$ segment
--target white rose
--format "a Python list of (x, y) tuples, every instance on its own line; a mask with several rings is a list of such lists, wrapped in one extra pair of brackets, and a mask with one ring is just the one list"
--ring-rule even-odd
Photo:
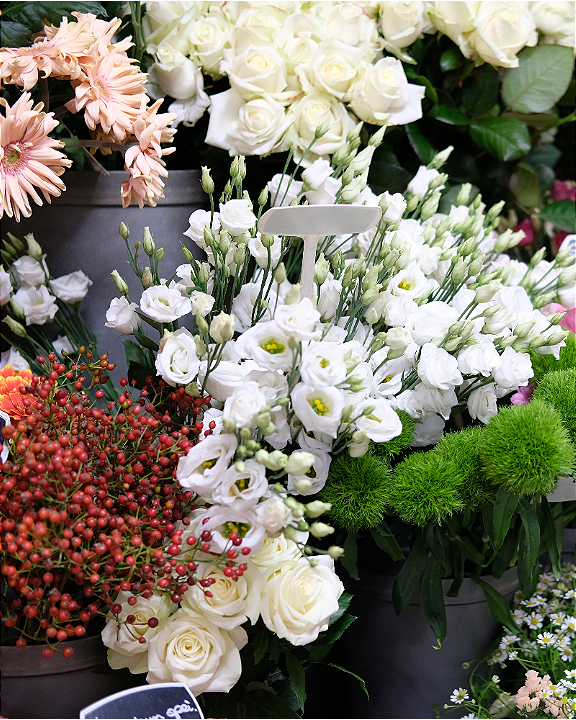
[(281, 56), (286, 64), (289, 84), (297, 66), (305, 64), (311, 60), (320, 42), (330, 37), (327, 32), (313, 15), (293, 11), (286, 19), (275, 35), (275, 42)]
[(184, 684), (196, 695), (206, 692), (228, 692), (236, 683), (240, 677), (242, 669), (239, 651), (248, 641), (247, 633), (240, 627), (228, 631), (221, 629), (214, 623), (202, 617), (196, 616), (182, 608), (174, 614), (170, 620), (150, 642), (148, 648), (148, 669), (147, 683), (175, 682)]
[[(286, 14), (286, 3), (264, 4), (266, 3), (257, 3), (252, 7), (240, 4), (241, 11), (236, 21), (236, 27), (248, 31), (242, 36), (242, 40), (245, 37), (255, 44), (264, 46), (272, 43), (275, 36), (276, 32), (281, 26)], [(291, 10), (293, 6), (291, 2), (289, 6)]]
[(0, 354), (0, 367), (3, 368), (9, 365), (17, 372), (25, 369), (29, 369), (29, 364), (18, 351), (11, 347), (10, 349)]
[(251, 45), (237, 55), (235, 50), (229, 49), (224, 49), (224, 58), (220, 67), (220, 72), (227, 75), (231, 86), (244, 100), (250, 100), (265, 93), (274, 94), (282, 93), (287, 87), (286, 70), (284, 62), (275, 50), (269, 47)]
[(266, 403), (266, 397), (260, 390), (257, 383), (252, 381), (246, 381), (240, 386), (235, 388), (231, 396), (226, 400), (223, 411), (224, 416), (233, 419), (239, 427), (248, 427), (252, 424), (254, 417)]
[(343, 101), (349, 100), (351, 88), (358, 75), (363, 73), (371, 57), (371, 52), (331, 39), (320, 44), (308, 64), (296, 68), (296, 73), (304, 91), (309, 92), (314, 90), (327, 93)]
[(545, 43), (555, 43), (574, 48), (575, 44), (575, 36), (574, 13), (575, 9), (573, 0), (531, 0), (529, 7), (534, 19), (537, 29), (543, 33)]
[(304, 298), (298, 303), (278, 307), (274, 316), (274, 320), (278, 326), (283, 332), (297, 340), (312, 340), (317, 334), (315, 328), (320, 319), (320, 314), (314, 307), (310, 298)]
[(59, 335), (52, 343), (54, 349), (59, 355), (63, 356), (63, 353), (72, 354), (76, 351), (69, 339), (65, 336)]
[(217, 435), (209, 435), (188, 450), (187, 454), (179, 459), (177, 467), (177, 478), (182, 487), (190, 489), (199, 494), (211, 492), (219, 483), (221, 475), (227, 470), (238, 445), (237, 438), (233, 434)]
[(24, 255), (13, 262), (11, 268), (16, 281), (19, 285), (35, 286), (45, 284), (48, 274), (45, 259), (46, 255), (44, 255), (41, 263), (28, 255)]
[(238, 579), (228, 578), (221, 569), (216, 567), (211, 563), (199, 563), (195, 575), (199, 580), (210, 579), (215, 581), (209, 588), (212, 595), (207, 597), (203, 588), (198, 583), (188, 588), (182, 597), (181, 607), (201, 616), (211, 621), (221, 628), (231, 630), (249, 620), (253, 626), (259, 616), (259, 606), (261, 582), (261, 576), (259, 570), (248, 561), (248, 567)]
[(395, 47), (402, 48), (412, 44), (429, 26), (429, 20), (425, 11), (423, 1), (388, 0), (379, 4), (379, 18), (382, 34), (387, 43)]
[(366, 71), (365, 75), (358, 80), (353, 87), (350, 107), (360, 119), (372, 124), (383, 125), (397, 125), (410, 123), (422, 117), (421, 103), (425, 93), (425, 87), (418, 85), (409, 84), (400, 61), (394, 58), (388, 57), (380, 60)]
[(293, 407), (295, 412), (307, 431), (318, 431), (336, 439), (341, 420), (341, 416), (344, 405), (344, 396), (342, 391), (332, 387), (321, 387), (317, 388), (303, 383), (298, 383), (292, 391), (291, 396)]
[(415, 422), (414, 431), (414, 436), (411, 443), (411, 447), (424, 447), (434, 445), (440, 440), (444, 432), (445, 420), (437, 414), (433, 413), (425, 416), (422, 419)]
[(282, 246), (282, 238), (279, 236), (274, 236), (274, 243), (267, 249), (262, 243), (259, 232), (255, 237), (251, 238), (248, 243), (248, 248), (252, 256), (261, 268), (267, 268), (268, 266), (273, 269), (278, 265), (280, 258)]
[(274, 321), (259, 323), (245, 331), (236, 342), (236, 350), (241, 357), (252, 359), (262, 368), (272, 370), (288, 370), (292, 364), (293, 352), (289, 344), (290, 336)]
[(458, 367), (463, 375), (482, 375), (487, 378), (491, 373), (493, 369), (500, 361), (500, 357), (492, 341), (487, 338), (481, 338), (479, 344), (474, 345), (463, 348), (458, 354)]
[(21, 287), (13, 296), (13, 300), (22, 307), (26, 318), (26, 326), (37, 324), (41, 325), (54, 318), (58, 310), (55, 297), (49, 294), (48, 289), (43, 284), (36, 287)]
[(252, 552), (257, 552), (261, 549), (265, 535), (265, 530), (258, 520), (257, 515), (250, 509), (238, 509), (226, 506), (213, 506), (207, 510), (206, 514), (202, 521), (201, 528), (212, 532), (211, 548), (213, 552), (222, 553), (230, 547), (229, 535), (234, 532), (238, 533), (242, 539), (242, 546), (250, 548)]
[(532, 46), (536, 45), (538, 38), (533, 17), (525, 0), (512, 1), (508, 0), (500, 2), (481, 2), (474, 20), (474, 29), (467, 38), (472, 49), (485, 61), (493, 65), (510, 68), (517, 67), (519, 63), (516, 55), (525, 45)]
[[(304, 479), (309, 480), (312, 484), (309, 490), (299, 494), (306, 495), (313, 495), (321, 491), (326, 483), (331, 461), (330, 455), (326, 452), (319, 450), (309, 450), (315, 459), (310, 470), (304, 475), (295, 476), (288, 474), (288, 492), (293, 493), (297, 492), (296, 487), (298, 481)], [(308, 437), (304, 432), (300, 434)]]
[(470, 393), (467, 403), (467, 409), (473, 419), (477, 419), (485, 424), (489, 421), (491, 417), (497, 413), (497, 398), (495, 392), (494, 384), (492, 383), (478, 388)]
[(161, 349), (157, 354), (155, 364), (159, 375), (171, 386), (186, 385), (192, 382), (197, 376), (200, 366), (200, 362), (196, 353), (196, 343), (192, 334), (186, 328), (180, 328), (167, 340), (163, 344)]
[(280, 637), (297, 646), (305, 645), (315, 640), (321, 632), (327, 629), (330, 616), (338, 610), (338, 599), (344, 590), (343, 584), (336, 575), (326, 556), (320, 556), (316, 566), (312, 567), (306, 558), (276, 566), (266, 578), (262, 588), (261, 614), (266, 627)]
[(0, 306), (5, 305), (9, 301), (13, 288), (11, 283), (10, 274), (5, 271), (0, 266)]
[(55, 296), (65, 302), (74, 305), (80, 303), (88, 291), (88, 288), (94, 283), (80, 270), (79, 270), (64, 276), (61, 276), (51, 281), (51, 287)]
[(408, 326), (412, 333), (413, 340), (419, 345), (424, 345), (430, 342), (434, 339), (442, 338), (450, 326), (458, 320), (458, 312), (446, 303), (441, 301), (432, 301), (419, 307), (409, 321)]
[(328, 278), (320, 287), (320, 292), (316, 308), (320, 314), (322, 320), (329, 320), (333, 318), (337, 310), (342, 292), (342, 284), (340, 280)]
[(527, 384), (529, 379), (534, 376), (530, 356), (526, 353), (517, 352), (510, 347), (507, 347), (500, 357), (500, 362), (494, 368), (492, 374), (495, 381), (501, 388), (510, 389)]
[(255, 512), (259, 522), (265, 529), (269, 533), (277, 533), (289, 524), (293, 519), (291, 511), (281, 498), (276, 495), (274, 495), (256, 506)]
[[(264, 540), (262, 549), (257, 553), (251, 555), (251, 561), (261, 572), (266, 573), (275, 565), (292, 561), (296, 561), (302, 557), (302, 553), (298, 545), (295, 541), (288, 538), (282, 533), (275, 535), (266, 535)], [(303, 544), (307, 541), (308, 533), (301, 533)], [(285, 508), (287, 507), (282, 501), (280, 501)]]
[(201, 71), (192, 61), (180, 52), (175, 52), (165, 61), (152, 64), (148, 70), (148, 83), (147, 88), (152, 98), (162, 100), (165, 94), (176, 99), (168, 107), (169, 112), (177, 114), (172, 126), (176, 127), (181, 121), (187, 126), (194, 126), (210, 105), (210, 98), (204, 90), (204, 79)]
[(312, 7), (312, 11), (318, 18), (321, 23), (328, 31), (330, 35), (347, 44), (354, 46), (368, 46), (372, 51), (380, 50), (380, 42), (377, 25), (373, 15), (366, 11), (364, 7), (354, 2), (333, 3), (319, 2)]
[(169, 323), (185, 315), (190, 313), (191, 305), (189, 298), (182, 296), (178, 289), (171, 289), (164, 285), (155, 285), (143, 291), (140, 301), (140, 307), (143, 312), (154, 320), (161, 323)]
[(481, 4), (480, 0), (465, 1), (443, 0), (437, 0), (426, 3), (430, 18), (437, 29), (448, 37), (459, 46), (461, 51), (469, 59), (473, 54), (467, 39), (474, 28), (474, 19), (478, 13)]
[(458, 362), (456, 358), (449, 354), (446, 350), (431, 343), (427, 343), (422, 346), (421, 352), (417, 367), (418, 376), (427, 387), (435, 389), (448, 390), (463, 382), (463, 378), (458, 368)]
[[(246, 361), (241, 364), (235, 361), (220, 361), (216, 367), (209, 374), (205, 384), (205, 388), (208, 393), (217, 400), (224, 402), (232, 393), (235, 387), (242, 385), (247, 374), (258, 367), (253, 361)], [(204, 382), (206, 371), (206, 363), (202, 362), (200, 368), (198, 378), (200, 382)]]
[(196, 21), (190, 29), (189, 40), (193, 47), (193, 58), (202, 68), (203, 72), (215, 78), (220, 77), (220, 65), (223, 58), (223, 49), (231, 34), (233, 26), (217, 9), (212, 8), (209, 15)]
[(315, 142), (313, 148), (302, 161), (304, 167), (311, 165), (318, 157), (334, 153), (338, 149), (345, 145), (347, 135), (354, 128), (355, 123), (343, 104), (327, 93), (311, 92), (292, 104), (289, 109), (289, 113), (294, 126), (295, 135), (294, 140), (294, 152), (297, 160), (302, 159), (304, 152), (314, 138), (317, 127), (324, 122), (328, 128), (327, 133)]
[(277, 174), (266, 184), (271, 196), (270, 200), (271, 206), (289, 205), (293, 198), (297, 196), (301, 192), (303, 185), (302, 181), (291, 180), (290, 176), (285, 174)]
[[(138, 596), (136, 605), (129, 605), (127, 601), (133, 594), (125, 591), (119, 591), (115, 602), (123, 606), (117, 618), (109, 611), (106, 625), (101, 634), (103, 643), (108, 649), (107, 656), (110, 667), (114, 670), (126, 667), (134, 674), (148, 672), (148, 651), (147, 644), (161, 629), (175, 607), (168, 594), (154, 594), (148, 599)], [(154, 628), (148, 625), (148, 620), (153, 617), (157, 618), (161, 622)], [(127, 625), (126, 620), (128, 615), (133, 615), (135, 619), (133, 623)], [(142, 644), (138, 641), (142, 637), (146, 640), (146, 644)]]
[[(207, 247), (204, 238), (204, 229), (206, 226), (210, 227), (211, 217), (210, 211), (202, 210), (196, 210), (189, 217), (189, 229), (183, 233), (191, 239), (202, 249), (206, 251)], [(215, 235), (220, 231), (220, 220), (219, 213), (214, 213), (214, 215), (211, 228)]]
[(125, 335), (133, 334), (134, 330), (138, 329), (140, 325), (140, 319), (134, 310), (139, 306), (135, 303), (130, 303), (123, 295), (121, 298), (112, 298), (109, 309), (106, 312), (106, 321), (105, 326), (115, 329)]
[(383, 212), (382, 219), (387, 222), (396, 222), (401, 219), (407, 204), (404, 196), (400, 193), (390, 194), (387, 190), (382, 194), (381, 198), (386, 201), (386, 211)]
[[(440, 175), (438, 171), (434, 169), (430, 169), (424, 166), (420, 166), (416, 174), (408, 184), (408, 190), (414, 194), (423, 196), (428, 190), (431, 181)], [(443, 185), (439, 187), (444, 187)]]
[(220, 204), (220, 214), (219, 216), (222, 227), (235, 237), (255, 227), (257, 219), (252, 210), (252, 206), (250, 200), (240, 199), (230, 200), (224, 204)]
[(379, 398), (375, 399), (369, 398), (360, 403), (354, 410), (354, 415), (361, 413), (366, 407), (374, 407), (369, 415), (364, 415), (355, 421), (356, 427), (361, 431), (365, 432), (367, 437), (376, 442), (386, 442), (399, 435), (402, 431), (402, 424), (399, 417), (387, 400)]
[(311, 342), (303, 349), (300, 370), (302, 381), (311, 386), (334, 386), (344, 382), (348, 373), (344, 362), (342, 346), (327, 342)]

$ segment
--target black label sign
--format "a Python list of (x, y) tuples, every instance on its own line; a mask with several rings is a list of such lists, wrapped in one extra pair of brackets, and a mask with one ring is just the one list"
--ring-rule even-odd
[(187, 719), (203, 719), (203, 715), (194, 696), (185, 685), (173, 683), (162, 683), (133, 688), (108, 696), (83, 709), (80, 714), (80, 719), (104, 719), (151, 720), (168, 718), (172, 720)]

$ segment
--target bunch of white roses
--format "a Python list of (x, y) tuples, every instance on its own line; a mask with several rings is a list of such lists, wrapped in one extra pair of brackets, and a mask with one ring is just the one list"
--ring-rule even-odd
[[(466, 57), (508, 68), (518, 66), (517, 54), (523, 47), (537, 44), (540, 30), (542, 41), (574, 47), (574, 2), (544, 2), (476, 0), (472, 2), (388, 0), (384, 2), (276, 2), (252, 4), (239, 2), (148, 2), (144, 25), (148, 52), (156, 58), (150, 69), (150, 93), (155, 97), (170, 96), (176, 99), (170, 108), (184, 124), (193, 125), (209, 107), (210, 119), (206, 142), (239, 155), (262, 155), (292, 149), (299, 160), (321, 122), (330, 129), (315, 148), (315, 155), (326, 158), (344, 146), (346, 136), (358, 119), (373, 124), (390, 126), (410, 123), (422, 117), (421, 103), (426, 87), (409, 83), (401, 62), (415, 62), (405, 49), (426, 33), (444, 33), (455, 42)], [(227, 76), (231, 88), (209, 97), (204, 90), (204, 75), (216, 80)], [(304, 163), (310, 164), (315, 157), (309, 154)]]

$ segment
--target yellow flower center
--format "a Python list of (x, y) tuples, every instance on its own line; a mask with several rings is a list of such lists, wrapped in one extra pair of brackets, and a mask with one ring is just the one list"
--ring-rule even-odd
[(248, 480), (245, 478), (241, 478), (235, 483), (239, 490), (241, 491), (245, 490), (248, 486)]
[(308, 401), (315, 413), (321, 416), (325, 416), (329, 413), (330, 409), (327, 405), (324, 404), (320, 398), (315, 398)]
[(411, 288), (411, 284), (407, 281), (403, 281), (399, 283), (398, 286), (401, 289), (410, 290)]
[(285, 346), (276, 339), (272, 338), (260, 345), (261, 348), (270, 354), (278, 354), (284, 352)]
[(330, 364), (328, 359), (322, 359), (320, 362), (320, 366), (323, 368), (325, 368)]
[(216, 463), (217, 462), (217, 458), (205, 461), (201, 464), (201, 467), (205, 470), (212, 468)]
[(393, 376), (388, 375), (384, 378), (383, 383), (387, 383), (391, 381), (392, 377)]
[(373, 414), (371, 414), (367, 416), (368, 417), (366, 418), (379, 423), (381, 422), (381, 419), (377, 417)]
[(248, 524), (242, 523), (228, 522), (223, 525), (223, 535), (228, 536), (233, 532), (237, 533), (240, 537), (244, 538), (251, 526)]

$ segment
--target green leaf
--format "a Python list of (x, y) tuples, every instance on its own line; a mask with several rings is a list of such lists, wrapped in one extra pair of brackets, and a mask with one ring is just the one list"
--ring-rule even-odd
[(3, 47), (24, 47), (30, 44), (31, 31), (28, 27), (20, 23), (7, 20), (0, 21), (0, 45)]
[(531, 150), (530, 138), (526, 125), (517, 119), (504, 117), (491, 117), (472, 121), (470, 125), (470, 133), (474, 142), (494, 156), (505, 161), (519, 158), (527, 154)]
[(534, 113), (530, 114), (515, 112), (508, 112), (503, 113), (503, 117), (511, 117), (525, 123), (530, 127), (533, 127), (541, 131), (547, 130), (559, 124), (559, 120), (558, 116), (550, 113)]
[(567, 200), (554, 202), (546, 206), (541, 212), (541, 218), (546, 221), (550, 221), (553, 225), (559, 229), (565, 230), (569, 232), (576, 232), (576, 205), (575, 201)]
[(518, 572), (520, 584), (523, 594), (529, 598), (535, 591), (539, 575), (540, 533), (540, 524), (534, 507), (525, 498), (520, 498), (518, 509), (523, 523), (519, 533), (518, 564)]
[(407, 559), (399, 574), (394, 581), (392, 593), (392, 598), (396, 614), (400, 614), (410, 603), (414, 591), (421, 578), (428, 559), (428, 553), (425, 548), (420, 535), (411, 549)]
[(554, 167), (556, 163), (562, 155), (561, 151), (553, 144), (545, 144), (533, 147), (526, 160), (534, 167), (540, 164), (544, 164), (550, 167)]
[(134, 330), (133, 334), (136, 339), (140, 345), (155, 352), (159, 350), (158, 344), (149, 338), (144, 334), (138, 330)]
[(576, 81), (571, 80), (565, 93), (560, 99), (557, 104), (564, 107), (574, 107), (576, 104)]
[(476, 575), (471, 575), (471, 578), (482, 587), (487, 603), (494, 618), (516, 636), (522, 632), (514, 620), (508, 602), (505, 597), (498, 592), (494, 587)]
[(433, 115), (435, 119), (450, 125), (466, 125), (470, 123), (470, 119), (456, 109), (444, 105), (440, 105), (435, 108)]
[(341, 564), (353, 580), (359, 580), (357, 565), (358, 550), (357, 549), (357, 536), (355, 532), (349, 532), (343, 544), (344, 554), (340, 560)]
[(369, 698), (369, 694), (364, 680), (359, 676), (353, 672), (337, 664), (333, 663), (321, 663), (333, 667), (342, 671), (352, 676), (357, 679), (360, 684), (362, 689), (366, 695), (367, 698)]
[(509, 532), (503, 544), (494, 556), (490, 566), (493, 576), (499, 579), (505, 571), (510, 567), (517, 554), (518, 542), (516, 534), (513, 532)]
[(141, 346), (133, 341), (124, 338), (122, 341), (125, 348), (126, 359), (128, 364), (135, 363), (153, 369), (154, 365), (150, 363), (149, 354), (145, 352)]
[(385, 191), (392, 193), (404, 191), (412, 175), (399, 164), (385, 161), (373, 161), (370, 167), (369, 174), (369, 185), (376, 192), (381, 193)]
[(399, 561), (405, 559), (405, 556), (400, 547), (395, 537), (389, 528), (387, 524), (383, 521), (380, 525), (370, 529), (371, 535), (378, 547), (390, 556), (393, 561)]
[(353, 596), (351, 593), (344, 592), (338, 600), (339, 609), (334, 613), (330, 617), (329, 622), (329, 626), (330, 626), (340, 619), (349, 607)]
[(254, 641), (254, 661), (257, 665), (265, 656), (268, 650), (269, 644), (269, 636), (270, 634), (268, 630), (261, 627), (259, 631), (256, 635)]
[(406, 132), (411, 146), (422, 163), (429, 164), (436, 153), (430, 142), (425, 138), (416, 122), (405, 125)]
[(34, 32), (42, 30), (45, 20), (59, 27), (64, 16), (75, 22), (76, 20), (71, 13), (75, 11), (82, 13), (90, 13), (107, 17), (106, 11), (103, 5), (97, 2), (10, 2), (2, 11), (3, 16), (27, 26)]
[(520, 162), (515, 171), (510, 178), (509, 186), (520, 204), (528, 208), (535, 207), (541, 207), (542, 201), (540, 190), (540, 183), (538, 173), (527, 163)]
[(519, 497), (518, 495), (510, 492), (501, 487), (497, 494), (495, 503), (493, 507), (493, 513), (492, 517), (494, 536), (494, 546), (499, 549), (502, 545), (510, 527), (512, 517), (517, 508)]
[(553, 572), (557, 581), (561, 576), (561, 556), (563, 540), (563, 524), (561, 516), (557, 521), (551, 512), (550, 505), (545, 495), (541, 501), (540, 505), (542, 510), (543, 519), (542, 526), (546, 549), (550, 558)]
[(322, 644), (332, 644), (338, 640), (349, 626), (357, 619), (356, 616), (344, 612), (344, 615), (340, 618), (336, 622), (329, 626), (328, 630), (322, 635)]
[(441, 56), (439, 61), (440, 67), (443, 72), (448, 72), (457, 68), (461, 66), (462, 62), (462, 54), (456, 48), (452, 47), (444, 52)]
[(246, 713), (246, 717), (258, 719), (263, 718), (285, 718), (289, 719), (294, 718), (300, 719), (300, 715), (292, 710), (274, 691), (258, 690), (246, 693), (245, 697)]
[(447, 631), (446, 611), (444, 601), (442, 583), (441, 563), (437, 558), (430, 557), (423, 571), (420, 589), (420, 593), (423, 611), (427, 621), (431, 628), (440, 646), (445, 638)]
[(464, 552), (465, 557), (470, 560), (474, 563), (481, 566), (486, 566), (486, 559), (476, 548), (469, 538), (465, 537), (462, 537), (462, 544)]
[(498, 100), (500, 86), (500, 82), (498, 73), (490, 64), (484, 64), (475, 70), (471, 76), (464, 84), (462, 96), (464, 108), (468, 114), (475, 117), (488, 113)]
[(305, 671), (300, 661), (291, 653), (287, 653), (285, 658), (286, 662), (286, 667), (291, 685), (298, 700), (299, 707), (303, 709), (306, 700), (305, 681)]
[(536, 112), (543, 112), (551, 108), (562, 98), (568, 87), (572, 76), (573, 66), (573, 58), (572, 49), (559, 45), (541, 45), (531, 48), (526, 48), (518, 55), (519, 63), (518, 68), (512, 68), (508, 70), (502, 84), (502, 96), (507, 105), (512, 109), (527, 113)]

